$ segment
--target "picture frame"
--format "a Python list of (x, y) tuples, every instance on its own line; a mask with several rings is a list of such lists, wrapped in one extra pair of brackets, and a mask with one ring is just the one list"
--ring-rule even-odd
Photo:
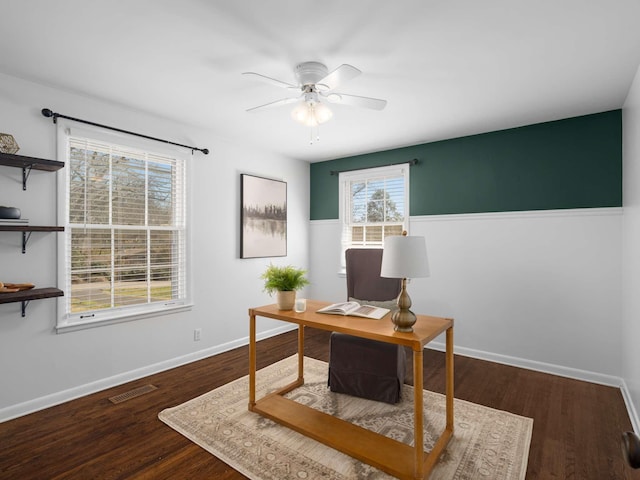
[(241, 174), (241, 214), (240, 259), (287, 256), (287, 182), (246, 174)]

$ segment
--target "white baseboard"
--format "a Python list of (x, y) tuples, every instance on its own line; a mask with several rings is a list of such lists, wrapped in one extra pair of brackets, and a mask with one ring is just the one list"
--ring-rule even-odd
[[(634, 432), (640, 435), (640, 418), (636, 409), (633, 403), (625, 381), (619, 377), (608, 375), (567, 367), (498, 354), (462, 347), (454, 347), (455, 354), (531, 370), (589, 382), (619, 388), (621, 392)], [(434, 350), (445, 351), (446, 347), (444, 343), (440, 342), (431, 342), (428, 347)]]
[(631, 399), (631, 395), (624, 380), (622, 382), (621, 390), (623, 397), (632, 425), (633, 429), (636, 434), (640, 435), (640, 423), (637, 411)]
[[(41, 410), (87, 395), (196, 361), (246, 345), (249, 341), (248, 336), (240, 339), (161, 362), (66, 390), (0, 409), (0, 423)], [(640, 435), (640, 421), (624, 380), (618, 377), (551, 364), (498, 354), (462, 347), (454, 347), (455, 354), (570, 378), (620, 388), (634, 431)], [(257, 334), (257, 340), (265, 339), (298, 328), (294, 325), (286, 325)], [(440, 351), (445, 351), (445, 344), (441, 342), (431, 342), (428, 348)]]
[[(536, 361), (478, 350), (462, 347), (454, 346), (454, 353), (460, 355), (493, 362), (551, 374), (574, 379), (581, 380), (593, 383), (621, 388), (624, 382), (620, 377), (593, 372)], [(445, 344), (441, 342), (430, 342), (428, 348), (440, 351), (445, 351)]]
[[(640, 435), (640, 423), (637, 412), (631, 400), (631, 395), (623, 378), (612, 375), (607, 375), (543, 362), (493, 353), (462, 347), (454, 347), (455, 354), (510, 366), (517, 367), (560, 376), (611, 387), (616, 387), (620, 389), (634, 432)], [(444, 352), (447, 346), (441, 342), (430, 342), (428, 348)]]
[[(454, 347), (455, 354), (536, 371), (608, 386), (616, 387), (620, 389), (631, 422), (634, 430), (638, 434), (640, 434), (640, 421), (624, 379), (615, 376), (602, 374), (578, 369), (551, 364), (498, 354), (462, 347)], [(441, 342), (431, 342), (428, 347), (434, 350), (441, 351), (446, 351), (446, 345)]]
[[(249, 338), (245, 337), (233, 341), (154, 364), (72, 388), (0, 409), (0, 423), (41, 410), (75, 399), (154, 374), (196, 361), (249, 344)], [(298, 327), (294, 325), (284, 325), (255, 335), (258, 341), (289, 331)]]

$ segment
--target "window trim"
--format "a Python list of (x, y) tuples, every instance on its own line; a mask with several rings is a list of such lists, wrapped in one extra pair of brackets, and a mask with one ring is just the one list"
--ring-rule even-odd
[[(66, 300), (58, 301), (56, 331), (61, 333), (108, 325), (164, 315), (189, 310), (193, 307), (193, 285), (191, 217), (193, 212), (191, 190), (192, 177), (188, 153), (183, 149), (116, 132), (112, 132), (98, 127), (88, 126), (77, 126), (76, 122), (58, 119), (57, 128), (57, 158), (67, 163), (68, 141), (69, 136), (85, 137), (100, 142), (104, 142), (173, 157), (184, 163), (185, 190), (184, 194), (185, 222), (185, 257), (184, 262), (186, 295), (185, 299), (132, 306), (124, 308), (114, 308), (94, 313), (88, 320), (81, 319), (79, 315), (68, 314), (66, 310)], [(58, 270), (58, 285), (67, 286), (67, 266), (69, 261), (66, 252), (67, 237), (70, 233), (68, 225), (68, 198), (67, 185), (69, 172), (67, 167), (57, 172), (58, 224), (65, 226), (64, 238), (59, 238), (57, 247)]]
[[(351, 181), (367, 180), (379, 176), (398, 176), (402, 175), (404, 179), (404, 198), (405, 214), (403, 224), (403, 229), (409, 233), (410, 206), (409, 201), (410, 170), (411, 162), (396, 164), (387, 166), (366, 168), (355, 170), (351, 170), (339, 173), (339, 220), (341, 227), (340, 250), (340, 263), (338, 271), (339, 275), (345, 275), (346, 271), (345, 250), (353, 246), (346, 241), (345, 231), (348, 224), (347, 220), (349, 216), (347, 197), (347, 186)], [(359, 246), (356, 248), (383, 248), (384, 244), (384, 237), (381, 246)]]

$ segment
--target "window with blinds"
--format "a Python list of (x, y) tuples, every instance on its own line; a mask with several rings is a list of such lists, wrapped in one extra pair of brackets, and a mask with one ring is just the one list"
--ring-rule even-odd
[(340, 173), (340, 195), (343, 251), (349, 248), (382, 248), (384, 244), (384, 238), (393, 235), (401, 235), (403, 230), (408, 230), (409, 192), (409, 164), (403, 164), (389, 167), (381, 167)]
[(155, 311), (184, 303), (187, 297), (186, 286), (186, 187), (185, 162), (181, 159), (94, 140), (69, 136), (67, 140), (66, 186), (67, 194), (65, 249), (65, 319), (69, 322), (88, 322)]

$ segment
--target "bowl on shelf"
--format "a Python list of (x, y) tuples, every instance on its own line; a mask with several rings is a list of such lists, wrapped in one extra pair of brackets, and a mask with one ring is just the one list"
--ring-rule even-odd
[(0, 206), (0, 219), (20, 219), (21, 215), (21, 212), (19, 208), (13, 207)]
[(29, 290), (36, 286), (32, 283), (6, 283), (0, 282), (0, 293), (13, 293), (24, 290)]

